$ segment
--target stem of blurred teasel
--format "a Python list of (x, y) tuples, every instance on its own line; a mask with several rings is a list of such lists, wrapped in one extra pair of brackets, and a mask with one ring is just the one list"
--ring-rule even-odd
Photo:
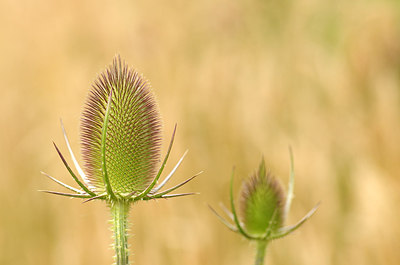
[(262, 240), (258, 241), (257, 242), (257, 250), (255, 262), (255, 265), (263, 265), (264, 263), (265, 256), (267, 244), (269, 242), (265, 241), (260, 241)]

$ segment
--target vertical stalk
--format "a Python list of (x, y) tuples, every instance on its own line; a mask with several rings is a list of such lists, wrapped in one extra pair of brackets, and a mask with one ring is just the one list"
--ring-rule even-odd
[(261, 241), (257, 241), (257, 250), (255, 262), (255, 265), (263, 265), (264, 263), (265, 256), (267, 244), (267, 241), (263, 241), (259, 240)]
[(127, 238), (128, 240), (128, 235), (127, 218), (129, 210), (129, 203), (125, 201), (117, 200), (111, 204), (112, 219), (113, 225), (114, 241), (115, 239), (114, 247), (116, 255), (115, 257), (116, 265), (129, 265), (129, 252)]

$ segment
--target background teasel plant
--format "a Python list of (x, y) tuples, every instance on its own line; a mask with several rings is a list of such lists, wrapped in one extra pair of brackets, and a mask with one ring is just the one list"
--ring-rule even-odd
[(44, 173), (42, 173), (71, 192), (43, 191), (45, 192), (69, 197), (85, 199), (85, 202), (97, 199), (106, 201), (111, 210), (114, 236), (115, 262), (119, 265), (129, 264), (127, 218), (130, 207), (135, 201), (177, 197), (194, 194), (188, 193), (169, 194), (188, 182), (198, 175), (198, 174), (171, 188), (160, 191), (176, 171), (185, 156), (186, 152), (163, 181), (157, 185), (170, 153), (174, 139), (176, 128), (175, 126), (167, 152), (158, 171), (156, 167), (160, 158), (161, 132), (161, 120), (157, 105), (149, 84), (144, 78), (135, 71), (129, 68), (118, 56), (114, 59), (113, 64), (109, 67), (97, 78), (87, 99), (82, 116), (81, 125), (81, 136), (84, 165), (83, 170), (79, 165), (71, 148), (62, 121), (61, 124), (65, 140), (74, 165), (81, 179), (77, 177), (56, 145), (54, 145), (64, 165), (80, 188), (74, 188)]
[(288, 226), (284, 226), (285, 220), (289, 212), (293, 196), (294, 180), (294, 171), (292, 151), (290, 149), (291, 167), (289, 185), (286, 200), (280, 183), (266, 170), (264, 159), (262, 159), (258, 169), (252, 176), (243, 183), (240, 195), (240, 202), (241, 218), (239, 219), (236, 209), (233, 196), (233, 171), (232, 173), (230, 187), (230, 196), (231, 212), (223, 205), (220, 206), (233, 222), (229, 222), (215, 211), (211, 206), (210, 208), (223, 223), (231, 230), (240, 234), (249, 240), (257, 242), (257, 249), (255, 261), (256, 265), (264, 264), (265, 253), (268, 243), (272, 240), (284, 237), (297, 229), (308, 219), (314, 214), (318, 207), (319, 203), (295, 225)]

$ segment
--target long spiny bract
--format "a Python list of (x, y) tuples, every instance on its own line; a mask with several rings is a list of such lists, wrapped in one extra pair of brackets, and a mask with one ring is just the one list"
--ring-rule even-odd
[(114, 59), (113, 65), (100, 75), (95, 82), (87, 100), (83, 113), (81, 125), (82, 152), (87, 176), (92, 185), (99, 191), (105, 190), (101, 168), (102, 164), (101, 156), (102, 148), (101, 139), (107, 104), (110, 96), (112, 94), (105, 146), (105, 162), (110, 183), (114, 191), (119, 194), (124, 194), (144, 190), (151, 181), (156, 170), (156, 165), (160, 158), (161, 126), (160, 116), (154, 96), (147, 81), (135, 71), (130, 69), (118, 59)]

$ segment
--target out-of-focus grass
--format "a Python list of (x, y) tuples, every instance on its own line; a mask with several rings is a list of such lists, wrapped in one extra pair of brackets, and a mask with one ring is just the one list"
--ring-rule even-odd
[(79, 150), (79, 119), (85, 97), (95, 75), (119, 53), (151, 81), (158, 98), (165, 125), (165, 138), (169, 137), (174, 123), (178, 122), (178, 133), (171, 161), (176, 161), (186, 148), (190, 149), (189, 155), (177, 175), (176, 182), (200, 170), (206, 170), (200, 178), (184, 188), (185, 191), (200, 191), (201, 195), (189, 198), (137, 204), (131, 215), (133, 235), (130, 240), (135, 264), (252, 264), (252, 248), (221, 225), (207, 209), (206, 204), (227, 203), (229, 175), (233, 164), (237, 169), (236, 189), (240, 188), (240, 179), (249, 175), (263, 153), (272, 171), (286, 182), (289, 169), (288, 144), (293, 146), (295, 156), (296, 184), (291, 221), (296, 220), (318, 201), (323, 201), (316, 215), (297, 234), (270, 245), (267, 264), (400, 264), (399, 194), (400, 150), (400, 7), (396, 1), (274, 1), (126, 1), (4, 1), (0, 3), (0, 68), (2, 103), (0, 107), (0, 167), (2, 175), (0, 189), (0, 264), (86, 264), (111, 264), (112, 258), (108, 214), (103, 203), (87, 203), (37, 193), (37, 189), (56, 188), (38, 172), (42, 170), (72, 184), (50, 141), (55, 140), (64, 150), (58, 119), (63, 118), (75, 150)]

